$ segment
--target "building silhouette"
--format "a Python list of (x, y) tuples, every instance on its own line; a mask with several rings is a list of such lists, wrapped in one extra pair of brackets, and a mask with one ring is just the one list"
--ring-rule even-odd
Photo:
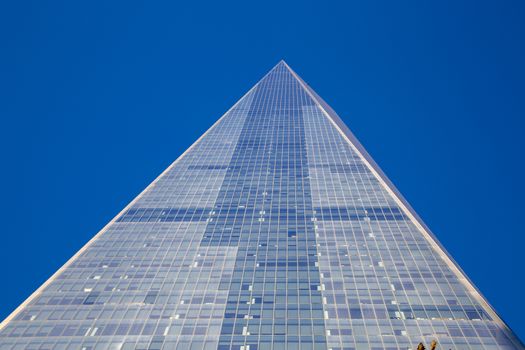
[(332, 109), (282, 60), (144, 191), (0, 325), (0, 349), (152, 349), (225, 349), (248, 350), (290, 349), (377, 350), (412, 349), (437, 339), (437, 349), (521, 349), (522, 344), (493, 310)]

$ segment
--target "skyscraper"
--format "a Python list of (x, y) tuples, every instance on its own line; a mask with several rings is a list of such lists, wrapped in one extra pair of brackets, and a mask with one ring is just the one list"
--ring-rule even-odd
[(441, 349), (520, 349), (524, 346), (500, 319), (331, 108), (285, 64), (280, 62), (179, 158), (0, 325), (0, 349), (225, 349), (248, 350), (287, 349), (409, 349), (436, 339)]

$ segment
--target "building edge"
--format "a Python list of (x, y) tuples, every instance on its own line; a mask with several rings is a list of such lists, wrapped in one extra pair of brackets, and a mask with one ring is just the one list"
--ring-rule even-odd
[(66, 269), (105, 232), (151, 188), (183, 158), (191, 150), (212, 130), (246, 97), (258, 87), (261, 81), (277, 67), (277, 65), (269, 71), (253, 86), (231, 107), (218, 119), (187, 149), (163, 171), (143, 190), (130, 202), (96, 234), (86, 243), (53, 274), (3, 320), (0, 324), (0, 332), (28, 305), (51, 283)]
[(432, 247), (456, 275), (459, 280), (492, 318), (505, 332), (505, 334), (514, 345), (521, 349), (525, 349), (525, 345), (512, 330), (487, 300), (479, 290), (444, 247), (400, 192), (377, 164), (352, 132), (339, 116), (284, 60), (279, 61), (288, 69), (314, 101), (323, 113), (352, 147), (382, 185), (392, 196), (415, 225)]

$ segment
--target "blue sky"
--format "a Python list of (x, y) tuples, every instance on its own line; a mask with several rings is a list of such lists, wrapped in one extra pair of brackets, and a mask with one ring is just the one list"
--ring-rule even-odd
[(334, 108), (474, 282), (521, 339), (525, 339), (523, 291), (525, 273), (523, 260), (525, 195), (523, 153), (525, 149), (524, 127), (525, 103), (525, 1), (366, 1), (324, 2), (314, 1), (215, 2), (57, 1), (16, 1), (0, 4), (0, 102), (2, 162), (0, 178), (2, 184), (0, 253), (3, 263), (0, 314), (2, 319), (27, 297), (209, 127), (270, 68), (282, 58)]

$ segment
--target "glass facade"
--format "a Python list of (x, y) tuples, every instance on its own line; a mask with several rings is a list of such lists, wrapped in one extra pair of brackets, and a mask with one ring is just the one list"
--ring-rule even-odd
[(307, 349), (414, 349), (419, 342), (438, 341), (438, 349), (521, 349), (522, 345), (471, 284), (337, 116), (283, 61), (279, 63), (172, 165), (3, 323), (0, 330), (0, 349), (177, 349), (233, 349), (238, 350)]

